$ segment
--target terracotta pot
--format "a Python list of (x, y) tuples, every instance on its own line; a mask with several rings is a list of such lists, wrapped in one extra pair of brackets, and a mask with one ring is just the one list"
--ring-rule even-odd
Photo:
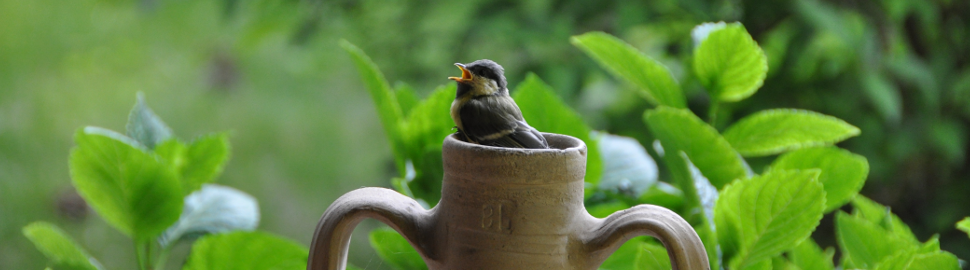
[(392, 190), (381, 188), (363, 188), (352, 191), (337, 199), (325, 212), (316, 230), (310, 250), (308, 270), (345, 269), (350, 236), (353, 229), (364, 218), (373, 218), (382, 221), (403, 235), (420, 254), (430, 269), (596, 269), (623, 243), (635, 236), (650, 235), (660, 240), (667, 249), (674, 269), (710, 269), (703, 244), (691, 226), (677, 214), (665, 208), (652, 205), (640, 205), (615, 213), (604, 219), (593, 218), (585, 209), (583, 203), (584, 181), (587, 147), (582, 141), (569, 136), (544, 133), (552, 149), (515, 149), (484, 146), (460, 141), (453, 135), (447, 137), (443, 144), (444, 171), (441, 201), (433, 209), (425, 210), (415, 201)]

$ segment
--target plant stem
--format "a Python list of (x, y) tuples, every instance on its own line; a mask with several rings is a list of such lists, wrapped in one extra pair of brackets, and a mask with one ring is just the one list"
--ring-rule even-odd
[(157, 258), (156, 257), (157, 260), (154, 267), (155, 270), (163, 270), (166, 262), (167, 261), (167, 257), (171, 249), (175, 244), (176, 243), (169, 243), (169, 245), (167, 246), (162, 247), (162, 248)]
[(144, 242), (138, 241), (136, 241), (135, 246), (136, 256), (138, 267), (141, 270), (147, 270), (145, 258), (146, 251), (144, 247)]

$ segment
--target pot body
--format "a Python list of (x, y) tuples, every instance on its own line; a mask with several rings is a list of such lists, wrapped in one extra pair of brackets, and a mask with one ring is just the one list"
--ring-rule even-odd
[(552, 149), (537, 150), (490, 147), (467, 143), (448, 137), (443, 146), (444, 173), (441, 200), (434, 210), (439, 243), (434, 264), (436, 269), (582, 269), (586, 265), (581, 234), (591, 228), (595, 219), (586, 212), (583, 203), (586, 148), (582, 141), (568, 136), (545, 134)]
[(455, 135), (448, 136), (442, 145), (444, 170), (441, 200), (434, 209), (425, 210), (413, 200), (391, 190), (380, 188), (363, 188), (347, 193), (328, 207), (316, 230), (311, 246), (308, 270), (345, 269), (350, 232), (363, 218), (375, 218), (387, 224), (403, 235), (422, 256), (430, 269), (595, 269), (624, 242), (635, 236), (650, 235), (664, 243), (675, 269), (709, 269), (708, 259), (702, 243), (690, 225), (674, 212), (658, 206), (642, 205), (618, 212), (605, 219), (597, 219), (588, 214), (583, 205), (584, 180), (587, 148), (581, 140), (563, 135), (544, 133), (551, 149), (519, 149), (484, 146), (458, 140)]

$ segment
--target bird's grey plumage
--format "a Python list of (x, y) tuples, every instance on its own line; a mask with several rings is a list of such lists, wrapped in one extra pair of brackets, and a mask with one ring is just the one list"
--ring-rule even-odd
[(486, 145), (517, 148), (548, 148), (548, 143), (539, 131), (527, 124), (514, 100), (509, 96), (503, 68), (491, 60), (484, 59), (462, 66), (477, 77), (483, 77), (495, 82), (496, 89), (492, 90), (478, 88), (490, 86), (477, 81), (473, 83), (464, 83), (459, 80), (455, 103), (452, 106), (452, 116), (459, 128), (459, 132), (472, 142)]

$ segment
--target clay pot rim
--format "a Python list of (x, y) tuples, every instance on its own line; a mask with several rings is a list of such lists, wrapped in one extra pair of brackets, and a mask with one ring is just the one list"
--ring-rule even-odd
[(490, 152), (495, 152), (501, 154), (507, 154), (520, 155), (524, 154), (535, 155), (561, 155), (576, 152), (584, 155), (587, 150), (587, 147), (584, 141), (568, 135), (540, 132), (546, 138), (549, 143), (551, 148), (547, 149), (537, 149), (515, 148), (498, 147), (471, 143), (458, 139), (457, 134), (451, 134), (446, 137), (443, 143), (443, 148), (453, 148), (457, 150), (466, 150)]

